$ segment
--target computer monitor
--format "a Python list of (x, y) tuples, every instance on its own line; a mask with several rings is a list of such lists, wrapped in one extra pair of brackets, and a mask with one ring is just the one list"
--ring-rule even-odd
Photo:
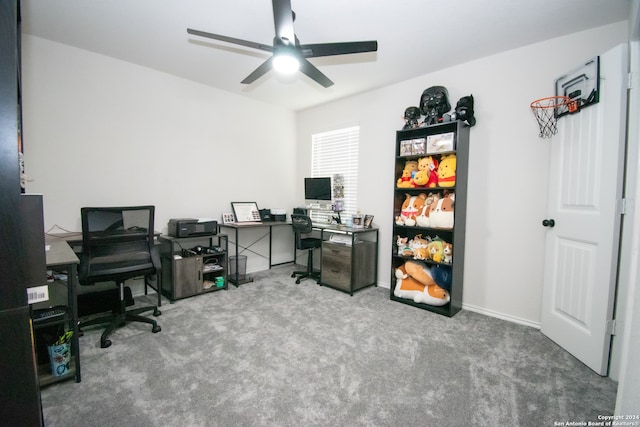
[(331, 183), (331, 177), (306, 177), (305, 180), (305, 200), (324, 200), (328, 201), (332, 200)]

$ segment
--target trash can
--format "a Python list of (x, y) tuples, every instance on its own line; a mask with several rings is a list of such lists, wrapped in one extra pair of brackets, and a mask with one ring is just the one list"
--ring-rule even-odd
[[(237, 255), (237, 274), (238, 272), (237, 280), (242, 281), (246, 279), (246, 269), (247, 257), (244, 255)], [(230, 270), (230, 279), (235, 280), (236, 278), (236, 256), (231, 256), (229, 259), (230, 267), (229, 272)]]

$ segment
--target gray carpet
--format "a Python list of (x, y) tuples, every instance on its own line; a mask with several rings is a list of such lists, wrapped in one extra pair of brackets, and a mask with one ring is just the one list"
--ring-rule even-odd
[(535, 329), (466, 311), (448, 318), (389, 300), (389, 289), (371, 287), (352, 296), (305, 281), (298, 285), (288, 276), (294, 267), (284, 266), (258, 274), (252, 283), (163, 305), (159, 320), (163, 332), (152, 334), (149, 325), (129, 324), (112, 335), (113, 345), (107, 349), (99, 349), (100, 329), (88, 330), (80, 340), (82, 363), (82, 383), (67, 381), (42, 389), (43, 416), (47, 426), (484, 426), (553, 426), (555, 422), (596, 421), (598, 416), (614, 413), (616, 382), (598, 376)]

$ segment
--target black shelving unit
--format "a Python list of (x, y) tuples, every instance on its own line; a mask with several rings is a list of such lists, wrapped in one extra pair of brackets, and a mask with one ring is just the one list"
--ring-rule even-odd
[[(469, 127), (458, 120), (414, 129), (397, 131), (395, 156), (394, 183), (393, 227), (391, 263), (391, 276), (390, 299), (399, 302), (450, 317), (460, 311), (462, 305), (465, 241), (466, 207), (469, 154)], [(431, 260), (419, 260), (430, 266), (438, 265), (450, 270), (452, 284), (449, 292), (450, 300), (446, 305), (440, 306), (414, 302), (412, 299), (397, 297), (394, 293), (396, 285), (395, 270), (409, 260), (414, 259), (414, 256), (403, 256), (398, 253), (398, 248), (395, 243), (398, 236), (406, 237), (410, 240), (420, 236), (434, 238), (438, 237), (452, 245), (452, 263), (435, 262)], [(450, 229), (425, 227), (418, 225), (397, 225), (395, 219), (401, 214), (402, 206), (407, 194), (414, 196), (424, 193), (436, 193), (442, 196), (446, 192), (455, 192), (454, 226)], [(451, 187), (398, 187), (397, 182), (408, 160), (414, 160), (431, 155), (438, 159), (449, 154), (456, 154), (456, 172), (455, 185)], [(403, 149), (403, 141), (411, 141), (449, 133), (453, 133), (455, 143), (452, 150), (433, 153), (414, 154)]]

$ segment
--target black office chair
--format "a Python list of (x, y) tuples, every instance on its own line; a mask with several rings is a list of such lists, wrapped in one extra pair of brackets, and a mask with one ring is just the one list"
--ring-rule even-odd
[(80, 328), (91, 325), (109, 323), (101, 337), (100, 343), (102, 348), (110, 347), (111, 342), (108, 338), (113, 331), (128, 321), (151, 323), (153, 333), (160, 332), (161, 328), (156, 321), (141, 314), (152, 310), (155, 317), (161, 314), (156, 306), (135, 307), (126, 311), (125, 280), (136, 277), (158, 275), (161, 271), (160, 257), (157, 248), (154, 244), (154, 206), (132, 206), (130, 207), (89, 207), (81, 208), (82, 233), (82, 251), (79, 266), (79, 284), (84, 285), (93, 285), (99, 282), (114, 281), (119, 287), (119, 305), (111, 313), (79, 323)]
[(313, 278), (317, 283), (320, 279), (320, 276), (318, 272), (313, 271), (313, 249), (321, 247), (321, 239), (307, 236), (312, 232), (312, 223), (311, 218), (305, 215), (295, 214), (291, 215), (293, 229), (295, 234), (296, 246), (296, 250), (308, 250), (307, 269), (304, 271), (294, 271), (291, 276), (292, 278), (297, 276), (296, 283), (298, 285), (303, 278)]

